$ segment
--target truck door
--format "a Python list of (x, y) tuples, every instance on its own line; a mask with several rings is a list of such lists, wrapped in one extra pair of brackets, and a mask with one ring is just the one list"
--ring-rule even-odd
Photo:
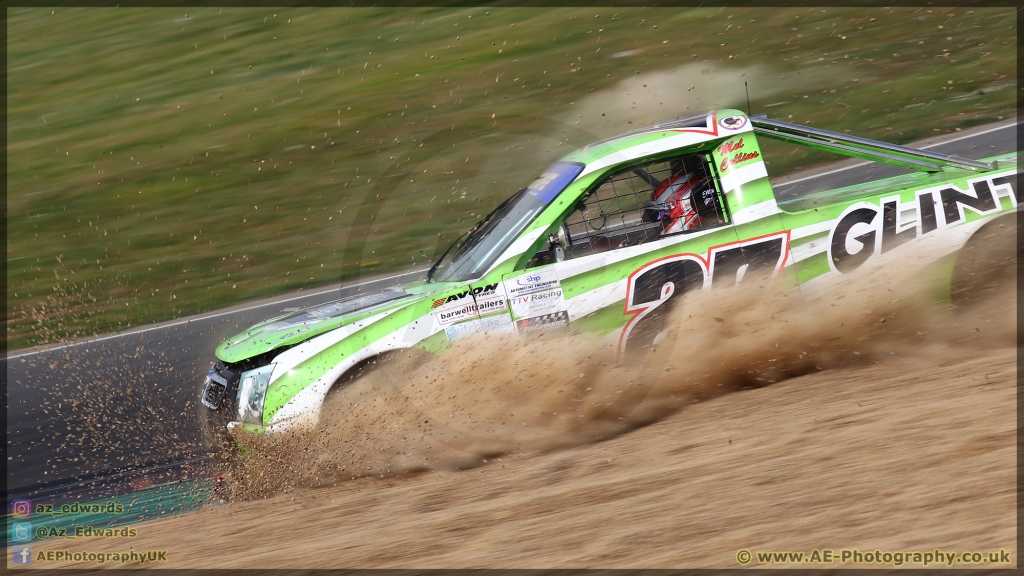
[[(502, 278), (509, 301), (509, 312), (518, 332), (574, 327), (602, 332), (621, 328), (620, 351), (648, 345), (664, 330), (667, 313), (688, 291), (738, 283), (765, 269), (777, 275), (786, 259), (789, 237), (780, 229), (778, 217), (767, 223), (760, 219), (755, 227), (759, 235), (742, 236), (716, 166), (716, 153), (698, 152), (644, 161), (612, 172), (584, 194), (522, 271)], [(742, 208), (739, 198), (747, 195), (744, 178), (731, 178), (729, 198)], [(771, 196), (766, 177), (762, 182)]]
[[(601, 332), (619, 329), (642, 310), (648, 310), (645, 326), (660, 320), (651, 312), (687, 291), (704, 287), (708, 269), (705, 261), (710, 245), (735, 243), (737, 239), (707, 152), (699, 152), (642, 161), (609, 173), (581, 196), (522, 270), (503, 278), (517, 332), (572, 328)], [(656, 283), (654, 290), (630, 291), (636, 277), (643, 276), (642, 284)], [(671, 264), (669, 260), (686, 260), (687, 264)], [(660, 290), (667, 284), (675, 286), (666, 292)]]

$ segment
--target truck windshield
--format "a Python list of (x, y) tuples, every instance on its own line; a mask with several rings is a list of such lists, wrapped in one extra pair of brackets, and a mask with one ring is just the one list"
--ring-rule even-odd
[(468, 233), (455, 242), (428, 273), (428, 281), (465, 281), (474, 279), (482, 275), (519, 235), (580, 173), (584, 168), (583, 164), (560, 162), (553, 165), (531, 184), (503, 202), (474, 226)]

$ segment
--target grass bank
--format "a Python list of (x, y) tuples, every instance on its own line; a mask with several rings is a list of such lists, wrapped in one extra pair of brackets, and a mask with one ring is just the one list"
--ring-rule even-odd
[[(465, 228), (568, 149), (592, 139), (717, 106), (745, 107), (744, 81), (749, 83), (752, 110), (898, 143), (984, 123), (1015, 114), (1016, 29), (1013, 9), (976, 8), (602, 9), (475, 8), (465, 9), (8, 9), (7, 335), (9, 348), (116, 330), (317, 285), (426, 263), (452, 230)], [(773, 171), (801, 167), (814, 159), (791, 156), (775, 160)]]

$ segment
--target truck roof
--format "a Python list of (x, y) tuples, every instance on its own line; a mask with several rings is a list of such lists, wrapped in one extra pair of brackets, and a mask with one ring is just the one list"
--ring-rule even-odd
[(768, 119), (765, 114), (750, 116), (737, 109), (720, 109), (702, 114), (652, 125), (590, 144), (566, 156), (563, 161), (584, 163), (586, 167), (580, 176), (616, 164), (681, 148), (694, 146), (748, 132), (755, 132), (764, 137), (868, 160), (881, 162), (930, 173), (951, 170), (984, 171), (994, 169), (994, 164), (926, 151), (841, 133)]
[(751, 131), (753, 127), (747, 115), (736, 109), (721, 109), (685, 118), (671, 120), (635, 130), (610, 138), (592, 143), (563, 157), (563, 161), (584, 163), (586, 167), (582, 175), (615, 164), (679, 148), (693, 146)]

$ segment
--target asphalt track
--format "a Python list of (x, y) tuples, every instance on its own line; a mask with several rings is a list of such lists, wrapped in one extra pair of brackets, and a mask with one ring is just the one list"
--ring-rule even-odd
[[(212, 313), (174, 320), (122, 333), (36, 350), (10, 352), (7, 361), (8, 403), (8, 498), (96, 498), (199, 473), (206, 458), (190, 449), (201, 441), (196, 414), (198, 387), (213, 360), (212, 351), (224, 339), (253, 324), (280, 313), (283, 308), (310, 306), (360, 293), (368, 293), (421, 278), (425, 270), (419, 269), (403, 273), (368, 279), (247, 304)], [(107, 402), (109, 411), (104, 415), (102, 404)]]
[[(371, 292), (422, 277), (423, 269), (401, 274), (368, 279), (329, 288), (294, 294), (88, 340), (45, 348), (9, 352), (7, 359), (8, 404), (7, 408), (8, 498), (77, 499), (127, 493), (147, 486), (211, 472), (202, 453), (195, 407), (200, 383), (212, 360), (212, 351), (224, 338), (278, 313), (282, 308), (310, 306), (362, 292)], [(1017, 151), (1016, 123), (1012, 121), (935, 137), (913, 144), (933, 151), (976, 159)], [(773, 180), (781, 200), (828, 188), (835, 188), (890, 175), (856, 160)]]

